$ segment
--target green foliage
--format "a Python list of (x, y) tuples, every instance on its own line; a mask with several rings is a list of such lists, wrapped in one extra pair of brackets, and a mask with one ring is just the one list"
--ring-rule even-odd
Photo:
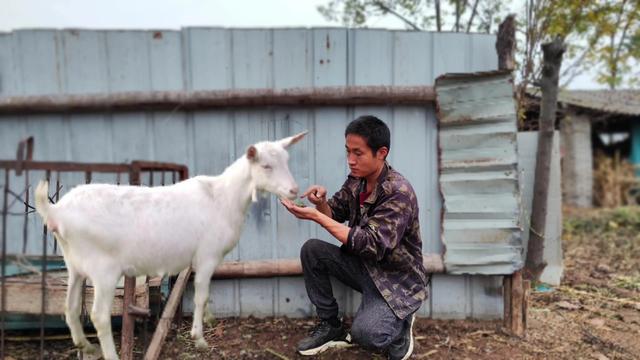
[(498, 15), (503, 11), (503, 1), (495, 0), (473, 0), (467, 1), (455, 0), (331, 0), (324, 5), (318, 6), (318, 10), (327, 20), (339, 22), (348, 27), (364, 27), (373, 18), (379, 18), (385, 16), (394, 16), (404, 21), (408, 28), (427, 30), (438, 30), (438, 20), (436, 3), (440, 3), (441, 31), (465, 31), (489, 32), (497, 28), (499, 21)]
[[(567, 85), (574, 77), (586, 71), (596, 70), (595, 80), (613, 89), (620, 86), (638, 86), (640, 81), (634, 68), (640, 58), (640, 0), (526, 0), (517, 2), (522, 4), (517, 20), (519, 26), (517, 63), (520, 67), (520, 80), (523, 86), (527, 86), (539, 78), (541, 63), (540, 45), (557, 37), (564, 39), (567, 45), (562, 71), (563, 85)], [(508, 15), (508, 7), (514, 1), (482, 0), (329, 0), (326, 4), (318, 7), (318, 11), (329, 20), (338, 22), (351, 27), (364, 27), (373, 19), (390, 16), (401, 19), (408, 28), (425, 30), (495, 32), (499, 23)], [(436, 8), (440, 9), (438, 18)]]

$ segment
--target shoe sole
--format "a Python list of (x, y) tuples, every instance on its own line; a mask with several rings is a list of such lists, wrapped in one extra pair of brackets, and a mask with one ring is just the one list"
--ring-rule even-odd
[(298, 350), (298, 354), (305, 356), (310, 356), (319, 354), (331, 348), (347, 348), (352, 346), (351, 339), (351, 335), (347, 334), (345, 341), (331, 341), (324, 344), (316, 348), (306, 350), (302, 351)]
[(413, 326), (415, 319), (415, 315), (412, 315), (410, 326), (410, 341), (409, 348), (406, 354), (405, 355), (401, 360), (405, 360), (409, 358), (412, 354), (414, 345)]

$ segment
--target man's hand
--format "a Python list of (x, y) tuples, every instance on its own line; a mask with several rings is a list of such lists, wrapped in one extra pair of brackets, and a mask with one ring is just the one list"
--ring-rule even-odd
[(290, 200), (285, 198), (281, 198), (280, 201), (286, 209), (299, 219), (308, 220), (313, 220), (315, 221), (318, 217), (319, 211), (314, 208), (310, 207), (305, 207), (299, 206)]
[(317, 185), (311, 185), (301, 196), (301, 198), (307, 197), (311, 203), (317, 206), (323, 205), (327, 203), (326, 197), (327, 191), (323, 186)]
[[(350, 230), (350, 228), (333, 220), (330, 216), (325, 214), (319, 209), (311, 207), (302, 207), (297, 205), (289, 199), (281, 198), (280, 200), (283, 206), (290, 212), (299, 219), (307, 220), (311, 220), (319, 224), (324, 228), (343, 244), (347, 243)], [(325, 200), (324, 205), (329, 213), (330, 215), (330, 210)]]

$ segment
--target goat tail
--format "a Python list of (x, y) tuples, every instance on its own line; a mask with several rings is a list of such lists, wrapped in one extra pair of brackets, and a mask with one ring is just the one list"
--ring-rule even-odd
[(42, 217), (44, 222), (46, 223), (50, 207), (49, 199), (48, 194), (49, 185), (48, 181), (41, 180), (38, 185), (35, 192), (35, 204), (36, 210), (41, 217)]

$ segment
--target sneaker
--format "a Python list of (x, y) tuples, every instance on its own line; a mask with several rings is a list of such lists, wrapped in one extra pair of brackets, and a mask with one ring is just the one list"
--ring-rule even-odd
[(412, 330), (415, 318), (415, 314), (413, 314), (409, 320), (409, 324), (404, 334), (389, 347), (388, 356), (388, 360), (405, 360), (409, 358), (413, 352), (414, 342), (413, 334)]
[(342, 348), (351, 346), (351, 336), (347, 332), (342, 325), (335, 327), (325, 320), (323, 320), (310, 332), (310, 336), (302, 340), (298, 343), (297, 350), (298, 353), (306, 356), (318, 354), (330, 348), (339, 347), (337, 348)]

